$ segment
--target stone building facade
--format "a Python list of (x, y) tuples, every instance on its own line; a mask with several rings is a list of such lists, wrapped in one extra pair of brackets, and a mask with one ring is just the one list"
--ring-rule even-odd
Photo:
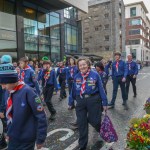
[(80, 12), (79, 13), (78, 20), (82, 21), (81, 22), (82, 30), (82, 45), (80, 45), (79, 50), (83, 53), (95, 54), (96, 55), (101, 56), (107, 59), (112, 58), (114, 52), (117, 51), (124, 52), (125, 48), (125, 10), (123, 0), (90, 0), (89, 3), (89, 11), (87, 14)]

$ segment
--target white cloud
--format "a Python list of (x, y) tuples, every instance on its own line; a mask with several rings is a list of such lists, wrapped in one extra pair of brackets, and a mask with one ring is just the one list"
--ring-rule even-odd
[(148, 16), (149, 16), (150, 19), (150, 0), (124, 0), (125, 5), (126, 4), (135, 2), (142, 1), (144, 2), (149, 12)]

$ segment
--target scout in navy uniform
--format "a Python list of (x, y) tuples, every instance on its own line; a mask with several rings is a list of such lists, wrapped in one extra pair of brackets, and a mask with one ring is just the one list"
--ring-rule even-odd
[(132, 97), (136, 97), (137, 96), (136, 85), (136, 78), (138, 74), (138, 68), (137, 63), (132, 60), (132, 55), (130, 54), (127, 56), (128, 60), (126, 63), (127, 63), (128, 72), (126, 81), (126, 85), (127, 99), (128, 97), (130, 82), (131, 82), (133, 89), (134, 96)]
[(24, 57), (19, 60), (19, 61), (21, 69), (20, 74), (20, 79), (25, 82), (25, 84), (29, 85), (30, 87), (35, 88), (38, 95), (40, 96), (40, 91), (39, 84), (38, 84), (34, 70), (29, 66), (28, 65), (28, 58), (26, 57)]
[(126, 79), (128, 72), (127, 66), (125, 62), (122, 60), (121, 59), (121, 54), (120, 52), (116, 52), (115, 55), (115, 60), (112, 64), (112, 74), (113, 86), (113, 90), (112, 99), (110, 103), (107, 105), (112, 107), (109, 108), (113, 108), (115, 106), (115, 102), (118, 90), (118, 86), (120, 85), (122, 95), (123, 103), (122, 105), (126, 106), (124, 107), (127, 108), (126, 105), (127, 98), (126, 93), (125, 85)]
[(101, 105), (103, 105), (105, 112), (107, 109), (107, 99), (103, 86), (102, 82), (98, 73), (94, 71), (91, 70), (91, 65), (90, 61), (86, 58), (81, 58), (77, 61), (77, 65), (80, 72), (74, 77), (74, 81), (73, 86), (71, 93), (69, 97), (69, 105), (70, 107), (75, 99), (76, 101), (76, 110), (77, 122), (79, 130), (79, 149), (81, 150), (85, 150), (87, 146), (88, 140), (88, 123), (90, 123), (96, 130), (98, 132), (100, 131), (101, 117), (102, 114), (101, 109)]
[(57, 77), (59, 77), (59, 83), (61, 88), (60, 91), (60, 98), (58, 99), (62, 100), (62, 99), (67, 97), (65, 87), (66, 89), (66, 83), (67, 69), (64, 65), (64, 62), (60, 62), (59, 65), (59, 67), (57, 71)]
[[(106, 73), (107, 77), (107, 81), (105, 82), (109, 82), (108, 81), (110, 74), (110, 70), (112, 63), (111, 59), (110, 61), (106, 62), (108, 63), (104, 65), (104, 72)], [(108, 83), (106, 83), (106, 84), (107, 84)]]
[(52, 103), (52, 95), (53, 97), (54, 87), (57, 93), (58, 90), (56, 78), (56, 75), (55, 70), (51, 68), (51, 64), (50, 60), (46, 60), (44, 61), (43, 62), (43, 71), (41, 77), (43, 90), (44, 100), (45, 101), (49, 111), (51, 114), (50, 118), (48, 119), (53, 120), (55, 119), (56, 111), (54, 108), (53, 104)]
[(104, 71), (104, 66), (102, 62), (99, 62), (95, 64), (96, 71), (97, 71), (101, 78), (106, 95), (107, 93), (106, 85), (108, 80), (107, 75)]
[(38, 149), (42, 148), (44, 142), (46, 138), (47, 132), (47, 122), (46, 117), (41, 101), (32, 88), (27, 85), (24, 84), (24, 82), (18, 81), (18, 75), (12, 64), (8, 63), (10, 64), (1, 64), (0, 67), (0, 83), (3, 89), (7, 90), (5, 94), (6, 105), (6, 109), (7, 127), (8, 128), (7, 133), (7, 138), (9, 142), (8, 145), (8, 150), (34, 150), (35, 144), (35, 142)]

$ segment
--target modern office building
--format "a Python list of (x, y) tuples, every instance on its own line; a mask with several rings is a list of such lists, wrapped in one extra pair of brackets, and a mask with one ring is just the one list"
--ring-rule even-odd
[(78, 0), (75, 1), (67, 0), (12, 0), (0, 0), (0, 56), (4, 54), (10, 54), (14, 59), (18, 59), (26, 55), (32, 58), (40, 59), (45, 55), (54, 60), (58, 60), (62, 59), (65, 52), (73, 52), (77, 51), (78, 45), (78, 29), (76, 19), (76, 12), (78, 8), (86, 13), (88, 9), (88, 5), (86, 0), (82, 0), (82, 2)]
[(79, 13), (79, 17), (78, 18), (80, 22), (81, 20), (82, 32), (83, 37), (82, 39), (83, 43), (81, 46), (79, 43), (79, 49), (85, 54), (93, 54), (104, 57), (106, 59), (112, 58), (115, 51), (125, 52), (125, 10), (123, 0), (89, 0), (88, 7), (89, 5), (89, 10), (87, 14), (82, 13)]
[(147, 16), (148, 10), (142, 0), (141, 2), (127, 4), (125, 7), (126, 23), (126, 54), (132, 53), (134, 59), (137, 60), (144, 62), (150, 62), (150, 21), (148, 17)]

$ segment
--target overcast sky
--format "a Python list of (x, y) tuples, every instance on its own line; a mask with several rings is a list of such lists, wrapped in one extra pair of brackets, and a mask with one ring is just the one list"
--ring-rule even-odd
[(149, 12), (149, 14), (148, 15), (150, 19), (150, 0), (124, 0), (125, 5), (126, 4), (134, 2), (143, 1), (145, 4)]

